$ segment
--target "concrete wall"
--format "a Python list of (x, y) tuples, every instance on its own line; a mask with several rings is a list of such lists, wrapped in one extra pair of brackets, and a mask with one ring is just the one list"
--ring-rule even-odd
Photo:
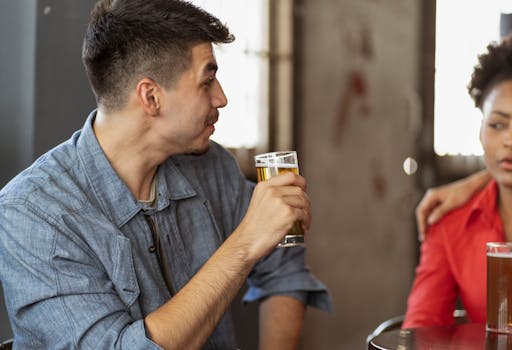
[(383, 320), (404, 312), (416, 260), (416, 239), (413, 212), (418, 196), (415, 176), (407, 176), (401, 168), (405, 159), (415, 154), (421, 115), (418, 95), (420, 34), (419, 2), (404, 0), (387, 1), (365, 0), (305, 0), (298, 10), (300, 26), (298, 79), (300, 83), (296, 111), (299, 118), (297, 134), (302, 172), (308, 180), (308, 190), (313, 206), (313, 222), (308, 247), (308, 259), (312, 270), (330, 287), (336, 311), (331, 315), (316, 311), (308, 312), (304, 332), (302, 349), (364, 349), (366, 335)]

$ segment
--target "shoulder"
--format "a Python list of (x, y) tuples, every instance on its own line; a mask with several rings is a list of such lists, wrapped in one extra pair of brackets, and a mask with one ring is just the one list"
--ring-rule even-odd
[(59, 145), (38, 158), (33, 164), (13, 178), (0, 192), (0, 205), (19, 204), (23, 204), (39, 209), (44, 212), (50, 213), (52, 209), (58, 206), (63, 206), (69, 209), (77, 210), (82, 207), (85, 196), (84, 192), (85, 180), (83, 176), (79, 175), (80, 162), (76, 154), (72, 139)]
[(497, 192), (496, 183), (493, 181), (483, 189), (475, 194), (468, 202), (445, 215), (441, 220), (429, 228), (429, 234), (432, 233), (449, 232), (450, 237), (456, 237), (457, 234), (465, 235), (466, 227), (475, 220), (479, 220), (481, 215), (485, 215), (487, 211), (492, 211), (495, 209)]

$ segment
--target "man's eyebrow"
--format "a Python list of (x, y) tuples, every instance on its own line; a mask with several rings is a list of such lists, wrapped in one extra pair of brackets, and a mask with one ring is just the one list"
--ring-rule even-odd
[(216, 72), (218, 70), (218, 66), (217, 64), (213, 62), (208, 62), (203, 69), (203, 75), (207, 75), (211, 72)]

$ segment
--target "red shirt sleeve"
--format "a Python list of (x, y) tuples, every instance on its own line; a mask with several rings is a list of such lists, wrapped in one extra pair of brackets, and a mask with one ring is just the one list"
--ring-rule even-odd
[(454, 278), (447, 258), (446, 249), (444, 243), (445, 235), (443, 231), (443, 225), (438, 224), (431, 227), (421, 247), (421, 253), (420, 262), (416, 270), (416, 276), (408, 300), (408, 306), (402, 328), (411, 328), (425, 326), (450, 325), (454, 323), (453, 313), (458, 292), (458, 288)]

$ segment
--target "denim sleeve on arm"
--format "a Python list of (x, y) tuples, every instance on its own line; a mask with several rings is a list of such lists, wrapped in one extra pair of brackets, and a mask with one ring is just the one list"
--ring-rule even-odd
[(333, 308), (331, 299), (325, 286), (311, 274), (304, 262), (305, 250), (303, 247), (295, 247), (291, 248), (276, 248), (276, 250), (257, 264), (251, 273), (248, 279), (249, 288), (243, 299), (246, 302), (258, 300), (275, 295), (287, 295), (298, 299), (306, 305), (318, 308), (327, 311), (332, 312)]
[[(29, 349), (162, 349), (147, 338), (142, 319), (135, 319), (129, 314), (127, 302), (116, 289), (111, 279), (111, 272), (106, 270), (91, 248), (68, 228), (64, 229), (43, 211), (21, 202), (0, 205), (0, 277), (4, 290), (7, 306), (17, 348)], [(102, 232), (90, 232), (90, 234), (102, 234)], [(116, 260), (115, 251), (111, 258)], [(134, 294), (132, 303), (137, 299)]]
[[(251, 302), (275, 295), (284, 295), (293, 297), (300, 300), (303, 304), (331, 312), (333, 311), (332, 302), (326, 287), (310, 273), (309, 269), (305, 264), (305, 248), (301, 247), (295, 247), (291, 248), (277, 248), (268, 256), (260, 261), (253, 269), (248, 279), (249, 288), (243, 298), (243, 302)], [(245, 214), (254, 190), (255, 184), (244, 179), (241, 180), (240, 189), (237, 198), (236, 222), (240, 222)]]

